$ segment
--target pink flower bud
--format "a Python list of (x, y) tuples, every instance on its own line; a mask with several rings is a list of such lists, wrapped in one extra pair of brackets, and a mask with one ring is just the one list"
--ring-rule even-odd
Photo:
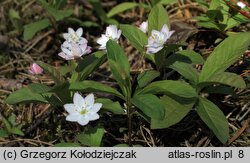
[(30, 73), (35, 75), (40, 74), (44, 71), (43, 70), (38, 64), (34, 63), (30, 66), (29, 73), (30, 71)]

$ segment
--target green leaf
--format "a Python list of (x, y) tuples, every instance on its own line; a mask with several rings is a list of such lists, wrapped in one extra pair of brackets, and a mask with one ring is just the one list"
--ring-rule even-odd
[(149, 83), (159, 76), (160, 76), (160, 72), (153, 70), (147, 70), (149, 71), (145, 71), (140, 74), (137, 78), (137, 83), (138, 81), (139, 88), (142, 88), (149, 84)]
[(41, 93), (39, 94), (49, 92), (51, 89), (51, 87), (49, 87), (46, 85), (38, 83), (33, 83), (29, 85), (28, 86), (28, 87), (32, 92), (37, 93)]
[(228, 122), (224, 114), (223, 113), (215, 104), (208, 100), (204, 98), (199, 98), (199, 102), (197, 110), (197, 112), (200, 117), (205, 123), (214, 133), (219, 140), (224, 144), (226, 143), (229, 137), (229, 129)]
[(179, 2), (176, 0), (162, 0), (159, 2), (163, 5), (167, 5)]
[(38, 32), (50, 26), (51, 24), (49, 20), (50, 19), (44, 19), (40, 20), (36, 22), (31, 23), (24, 26), (24, 32), (23, 36), (25, 41), (27, 41), (33, 38), (34, 35)]
[(200, 75), (199, 78), (199, 82), (204, 82), (208, 80), (214, 75), (223, 72), (239, 58), (247, 49), (250, 44), (250, 32), (243, 32), (245, 33), (240, 33), (230, 36), (223, 41), (223, 42), (218, 45), (210, 55), (204, 65)]
[(207, 87), (204, 89), (202, 90), (205, 92), (211, 94), (219, 94), (232, 95), (233, 97), (237, 97), (237, 95), (233, 89), (227, 86), (221, 85), (217, 85), (219, 86), (211, 86)]
[(110, 87), (99, 82), (97, 82), (89, 80), (86, 80), (84, 81), (72, 83), (70, 83), (69, 88), (69, 90), (79, 91), (88, 92), (102, 92), (111, 94), (116, 96), (122, 99), (124, 98), (123, 95), (116, 90), (111, 87)]
[(219, 73), (214, 75), (210, 78), (208, 79), (204, 82), (200, 82), (199, 85), (201, 87), (203, 87), (205, 85), (218, 84), (222, 84), (227, 85), (238, 88), (242, 88), (242, 89), (246, 88), (246, 85), (244, 79), (240, 76), (236, 74), (227, 72), (221, 72), (223, 73)]
[(118, 83), (120, 86), (124, 94), (125, 95), (129, 94), (130, 89), (131, 85), (130, 80), (130, 66), (127, 57), (123, 51), (123, 50), (117, 43), (112, 40), (109, 40), (107, 43), (107, 52), (108, 62), (112, 73), (115, 79)]
[(2, 129), (0, 129), (0, 138), (5, 137), (9, 136), (8, 135), (8, 132)]
[(194, 84), (197, 84), (198, 82), (198, 72), (192, 65), (181, 62), (177, 62), (179, 61), (175, 62), (171, 65), (169, 67), (174, 70), (178, 72), (180, 74), (185, 78), (189, 80)]
[(109, 17), (109, 18), (119, 13), (126, 11), (126, 10), (134, 8), (138, 6), (138, 4), (133, 2), (126, 2), (122, 3), (114, 7), (108, 12), (107, 17)]
[(91, 4), (92, 5), (94, 10), (102, 21), (109, 24), (113, 24), (117, 25), (120, 23), (114, 19), (111, 19), (107, 17), (107, 13), (105, 11), (102, 6), (101, 1), (97, 0), (88, 0), (89, 4), (90, 2)]
[(37, 102), (48, 103), (48, 102), (42, 95), (38, 93), (34, 93), (31, 89), (27, 88), (22, 88), (20, 89), (15, 92), (14, 92), (7, 97), (6, 102), (6, 103), (10, 104), (25, 103)]
[(101, 51), (97, 51), (99, 52), (96, 52), (86, 57), (82, 60), (79, 63), (77, 68), (76, 69), (77, 72), (79, 72), (79, 80), (82, 81), (80, 80), (85, 80), (90, 74), (101, 66), (106, 60), (106, 55)]
[(192, 64), (204, 64), (204, 62), (205, 62), (203, 58), (200, 54), (195, 52), (196, 51), (190, 50), (184, 50), (176, 52), (182, 56), (185, 56), (186, 57), (190, 60)]
[(54, 17), (56, 21), (63, 20), (63, 19), (72, 15), (74, 11), (72, 10), (59, 10), (53, 7), (48, 3), (44, 0), (37, 0), (44, 8), (50, 15)]
[(124, 114), (124, 110), (121, 106), (119, 102), (115, 102), (109, 99), (105, 98), (99, 98), (95, 100), (98, 103), (102, 103), (103, 105), (101, 109), (102, 110), (108, 111), (113, 113), (116, 114)]
[(1, 115), (1, 114), (0, 112), (2, 124), (4, 125), (8, 132), (11, 130), (12, 126), (11, 125), (6, 118)]
[(37, 61), (37, 65), (38, 63), (40, 67), (41, 66), (45, 72), (46, 73), (52, 77), (54, 79), (55, 83), (59, 84), (65, 81), (63, 76), (61, 74), (56, 68), (45, 63), (41, 61)]
[(157, 119), (163, 119), (165, 114), (165, 111), (164, 106), (158, 97), (154, 95), (150, 94), (138, 94), (140, 95), (135, 95), (132, 99), (132, 103), (146, 115), (152, 118)]
[(12, 127), (13, 125), (14, 127), (16, 117), (15, 114), (11, 114), (11, 115), (8, 119), (8, 120)]
[(129, 147), (129, 145), (127, 144), (118, 144), (113, 147)]
[(197, 94), (194, 88), (192, 87), (187, 83), (183, 81), (182, 81), (165, 80), (161, 81), (157, 81), (152, 83), (147, 86), (141, 91), (140, 91), (136, 94), (149, 94), (147, 93), (156, 94), (164, 94), (168, 95), (170, 94), (185, 98), (193, 98), (197, 97)]
[(151, 2), (153, 6), (159, 3), (161, 0), (151, 0)]
[(18, 127), (14, 127), (9, 130), (10, 133), (22, 136), (24, 136), (24, 134), (21, 129), (17, 128)]
[(167, 128), (181, 121), (188, 113), (192, 108), (195, 102), (192, 100), (187, 102), (185, 101), (179, 100), (178, 98), (174, 99), (167, 96), (163, 96), (161, 99), (165, 107), (165, 116), (163, 120), (155, 119), (151, 119), (151, 128), (154, 129), (158, 129)]
[(160, 31), (164, 24), (168, 25), (169, 28), (170, 26), (170, 24), (168, 15), (166, 11), (162, 5), (160, 4), (158, 4), (154, 6), (151, 11), (148, 18), (148, 30), (150, 35), (153, 29), (156, 30)]
[(82, 146), (78, 143), (57, 143), (59, 144), (55, 144), (54, 147), (80, 147)]
[(9, 17), (11, 21), (11, 22), (16, 29), (20, 31), (23, 29), (23, 28), (20, 16), (18, 11), (14, 10), (15, 9), (10, 9), (9, 12)]
[(131, 25), (120, 25), (121, 31), (122, 29), (122, 34), (126, 37), (135, 48), (142, 53), (143, 53), (145, 45), (147, 44), (148, 40), (148, 38), (146, 34), (144, 33), (139, 29), (138, 28)]
[(79, 142), (85, 145), (92, 147), (100, 147), (103, 135), (104, 135), (104, 128), (100, 127), (96, 127), (92, 128), (93, 127), (88, 127), (85, 132), (78, 135), (77, 138)]

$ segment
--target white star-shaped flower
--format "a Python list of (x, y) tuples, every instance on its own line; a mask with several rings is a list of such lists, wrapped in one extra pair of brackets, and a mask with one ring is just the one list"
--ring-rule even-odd
[(78, 28), (75, 32), (72, 28), (68, 28), (68, 33), (64, 33), (63, 36), (66, 41), (70, 43), (74, 43), (79, 45), (84, 44), (89, 42), (84, 38), (82, 37), (83, 31), (83, 29), (82, 28)]
[(73, 103), (65, 104), (64, 107), (69, 114), (66, 118), (67, 121), (76, 122), (83, 126), (88, 124), (90, 122), (88, 121), (93, 121), (99, 119), (99, 115), (97, 113), (100, 109), (102, 106), (102, 104), (100, 103), (94, 103), (94, 95), (92, 94), (87, 95), (84, 99), (80, 94), (76, 92), (74, 95), (73, 99)]
[(84, 55), (91, 53), (91, 47), (88, 46), (87, 43), (86, 43), (79, 45), (75, 43), (70, 43), (66, 41), (61, 45), (61, 48), (62, 52), (58, 54), (61, 57), (67, 60), (71, 60), (80, 58), (83, 54)]
[(142, 32), (147, 33), (148, 29), (148, 21), (144, 21), (146, 22), (142, 22), (140, 26), (139, 27), (139, 28)]
[(109, 39), (111, 39), (117, 42), (121, 35), (121, 30), (118, 30), (117, 26), (115, 25), (109, 25), (106, 29), (106, 30), (105, 34), (102, 34), (100, 38), (97, 41), (97, 42), (100, 46), (99, 49), (104, 50), (106, 49), (106, 43), (107, 43)]
[(149, 54), (154, 54), (158, 52), (163, 48), (165, 43), (171, 36), (174, 32), (175, 31), (170, 31), (167, 25), (165, 24), (164, 24), (161, 30), (162, 31), (152, 30), (152, 31), (151, 35), (148, 40), (148, 44), (146, 45), (147, 49), (146, 53)]

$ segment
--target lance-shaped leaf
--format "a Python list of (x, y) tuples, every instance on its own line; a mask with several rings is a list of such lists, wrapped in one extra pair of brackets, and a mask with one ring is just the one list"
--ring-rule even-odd
[(147, 93), (156, 94), (164, 94), (168, 95), (170, 94), (185, 98), (193, 98), (197, 97), (197, 94), (194, 88), (192, 87), (187, 83), (183, 81), (163, 80), (165, 81), (157, 81), (152, 83), (147, 86), (142, 90), (137, 93), (138, 94), (149, 94)]
[(115, 114), (123, 114), (125, 113), (124, 110), (119, 103), (120, 102), (115, 102), (109, 99), (105, 98), (99, 98), (95, 100), (98, 103), (102, 103), (103, 105), (101, 109), (101, 111), (104, 110), (102, 111), (107, 111), (111, 112)]
[(171, 98), (167, 96), (163, 96), (161, 99), (162, 103), (163, 102), (165, 109), (165, 115), (164, 119), (161, 120), (157, 119), (151, 119), (151, 128), (154, 129), (158, 129), (167, 128), (177, 123), (183, 119), (188, 113), (193, 106), (195, 102), (194, 100), (185, 100), (187, 101), (180, 100), (177, 98)]
[(229, 136), (229, 129), (228, 122), (224, 114), (223, 113), (215, 104), (208, 100), (204, 98), (199, 98), (199, 102), (197, 110), (197, 112), (200, 117), (205, 123), (213, 132), (220, 141), (224, 144), (228, 140)]
[(18, 90), (17, 91), (12, 93), (13, 94), (10, 94), (6, 100), (6, 103), (11, 104), (24, 103), (39, 102), (44, 103), (48, 103), (47, 99), (45, 97), (38, 93), (33, 92), (30, 88), (22, 88)]
[(131, 86), (130, 79), (130, 66), (127, 57), (124, 52), (122, 48), (115, 42), (113, 40), (109, 40), (107, 43), (107, 55), (110, 68), (115, 79), (118, 83), (122, 90), (125, 95), (128, 94)]
[(149, 117), (156, 119), (163, 119), (165, 115), (165, 109), (163, 104), (160, 99), (156, 96), (151, 94), (138, 94), (140, 95), (135, 95), (132, 99), (132, 103), (146, 115)]
[(148, 18), (148, 26), (149, 34), (151, 34), (152, 29), (160, 31), (164, 24), (168, 25), (169, 28), (170, 26), (170, 24), (168, 15), (166, 11), (162, 5), (160, 4), (158, 4), (154, 6), (151, 11)]
[(103, 84), (102, 83), (89, 80), (85, 80), (85, 81), (70, 83), (69, 88), (69, 90), (81, 91), (86, 92), (102, 92), (111, 94), (123, 99), (124, 98), (121, 93), (120, 93), (116, 90), (113, 88)]
[(139, 88), (143, 88), (144, 87), (156, 78), (160, 76), (160, 72), (153, 70), (147, 70), (149, 71), (145, 71), (140, 74), (137, 78), (137, 83), (138, 81)]
[(148, 41), (148, 38), (146, 34), (144, 33), (139, 29), (138, 28), (131, 25), (120, 25), (121, 31), (122, 29), (122, 34), (126, 37), (135, 48), (142, 53), (144, 50), (144, 48)]
[(65, 81), (63, 76), (61, 74), (56, 68), (45, 63), (40, 61), (37, 61), (37, 64), (42, 67), (45, 72), (46, 73), (52, 77), (54, 79), (55, 83), (59, 84)]
[(79, 76), (78, 77), (80, 81), (84, 80), (94, 71), (101, 65), (106, 61), (106, 55), (101, 51), (97, 51), (99, 52), (96, 52), (86, 57), (82, 60), (79, 63), (76, 69), (77, 72), (79, 72)]
[(214, 75), (223, 72), (231, 65), (246, 51), (250, 44), (250, 32), (243, 32), (245, 33), (240, 33), (230, 36), (223, 41), (223, 42), (218, 45), (210, 55), (204, 65), (200, 75), (199, 78), (199, 82), (204, 82), (208, 80)]
[(244, 88), (242, 89), (246, 88), (246, 86), (245, 82), (242, 77), (234, 73), (224, 72), (220, 73), (214, 75), (210, 78), (205, 81), (206, 82), (201, 82), (199, 83), (199, 87), (202, 87), (207, 85), (216, 84), (220, 84), (227, 85), (238, 88)]
[(108, 12), (107, 17), (109, 17), (109, 18), (117, 14), (136, 7), (140, 4), (132, 2), (125, 2), (123, 3), (122, 3), (114, 7)]

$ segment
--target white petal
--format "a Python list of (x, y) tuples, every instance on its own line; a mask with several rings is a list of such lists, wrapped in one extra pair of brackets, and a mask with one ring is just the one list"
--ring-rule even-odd
[(164, 24), (161, 30), (162, 33), (168, 33), (169, 31), (169, 29), (167, 25), (165, 24)]
[(170, 31), (168, 34), (168, 38), (172, 37), (170, 36), (176, 31)]
[(73, 58), (72, 57), (67, 55), (63, 52), (62, 52), (58, 54), (59, 56), (67, 60), (72, 60)]
[(83, 29), (82, 28), (78, 28), (76, 32), (77, 36), (80, 37), (81, 37), (83, 33)]
[(73, 46), (72, 44), (72, 50), (73, 56), (80, 57), (82, 56), (82, 51), (80, 47), (78, 45), (74, 44)]
[(117, 41), (120, 37), (122, 32), (121, 30), (118, 30), (117, 35)]
[(71, 56), (72, 56), (72, 52), (67, 48), (63, 46), (61, 46), (61, 49), (66, 55)]
[(69, 34), (67, 33), (63, 33), (63, 36), (66, 41), (69, 37)]
[(81, 37), (80, 37), (80, 39), (78, 43), (80, 45), (89, 43), (88, 42), (85, 38)]
[(74, 95), (73, 100), (74, 104), (79, 108), (76, 109), (80, 109), (86, 106), (84, 105), (86, 104), (84, 99), (77, 91)]
[(68, 33), (70, 34), (74, 34), (75, 32), (72, 28), (68, 28)]
[(151, 34), (152, 32), (151, 36), (154, 37), (159, 37), (161, 34), (162, 33), (156, 30), (152, 30)]
[(81, 117), (77, 122), (81, 125), (83, 126), (89, 123), (89, 118), (83, 117)]
[(102, 104), (100, 103), (95, 103), (91, 109), (91, 112), (98, 112), (102, 106)]
[[(86, 106), (90, 106), (88, 107), (92, 108), (94, 104), (94, 95), (92, 94), (90, 94), (85, 97)], [(87, 108), (86, 107), (86, 109), (87, 109)]]
[(94, 113), (89, 116), (89, 120), (92, 121), (99, 119), (99, 115), (96, 113)]
[(76, 122), (81, 118), (81, 115), (78, 113), (72, 113), (74, 114), (69, 114), (66, 118), (67, 121)]
[(76, 108), (74, 104), (65, 104), (64, 107), (67, 112), (71, 114), (75, 113), (76, 112)]

